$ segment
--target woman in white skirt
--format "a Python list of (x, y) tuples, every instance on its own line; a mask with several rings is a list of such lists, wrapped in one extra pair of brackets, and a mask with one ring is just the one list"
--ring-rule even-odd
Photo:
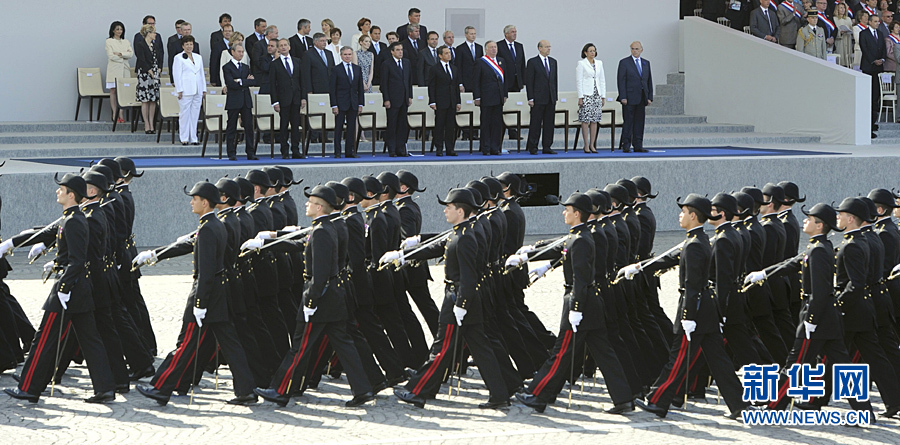
[(576, 85), (578, 96), (578, 120), (581, 122), (585, 153), (596, 153), (596, 143), (598, 128), (602, 115), (602, 108), (605, 104), (606, 90), (605, 76), (602, 62), (595, 59), (597, 53), (596, 48), (592, 43), (588, 43), (582, 48), (581, 58), (576, 67)]
[(124, 122), (121, 110), (118, 110), (116, 98), (116, 78), (130, 78), (129, 61), (134, 55), (130, 40), (124, 39), (125, 31), (124, 25), (121, 21), (116, 21), (111, 24), (109, 33), (109, 37), (106, 41), (105, 48), (108, 58), (108, 63), (106, 75), (106, 86), (110, 93), (110, 103), (113, 119), (118, 119), (119, 124)]
[(200, 55), (193, 53), (193, 49), (195, 41), (193, 36), (185, 36), (181, 38), (183, 51), (175, 56), (172, 69), (173, 78), (179, 103), (179, 115), (180, 139), (183, 145), (190, 143), (194, 145), (199, 145), (197, 134), (197, 128), (199, 115), (203, 98), (207, 94), (203, 61)]

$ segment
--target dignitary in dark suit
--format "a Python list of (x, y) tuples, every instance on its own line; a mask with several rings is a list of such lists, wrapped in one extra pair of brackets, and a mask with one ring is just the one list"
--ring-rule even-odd
[(306, 107), (307, 90), (302, 86), (301, 77), (300, 59), (290, 56), (290, 45), (287, 39), (280, 39), (278, 43), (280, 57), (272, 61), (269, 68), (270, 94), (273, 107), (280, 116), (280, 130), (281, 152), (283, 160), (288, 158), (288, 131), (290, 127), (290, 157), (297, 159), (304, 157), (300, 152), (300, 130), (301, 108)]
[(503, 127), (502, 110), (508, 95), (505, 80), (506, 70), (509, 65), (504, 59), (497, 57), (497, 43), (489, 40), (485, 45), (485, 56), (479, 59), (474, 68), (473, 81), (473, 90), (474, 104), (481, 107), (480, 118), (480, 126), (481, 134), (480, 149), (483, 155), (500, 155), (503, 135), (502, 131)]
[(555, 104), (558, 98), (558, 74), (557, 61), (549, 56), (551, 48), (550, 41), (542, 40), (537, 44), (539, 55), (529, 60), (526, 66), (525, 79), (528, 102), (531, 109), (528, 141), (526, 145), (530, 154), (537, 154), (538, 139), (542, 134), (542, 154), (557, 154), (551, 149), (555, 127)]
[[(210, 47), (212, 48), (218, 42), (223, 40), (224, 36), (224, 27), (231, 24), (232, 18), (229, 13), (224, 13), (219, 16), (219, 25), (220, 29), (210, 34)], [(215, 54), (215, 51), (213, 50), (211, 57)]]
[(291, 56), (301, 60), (307, 51), (314, 46), (314, 41), (309, 35), (311, 28), (311, 22), (307, 19), (299, 19), (297, 26), (297, 33), (289, 38), (289, 41), (291, 45)]
[(271, 86), (269, 74), (272, 62), (279, 57), (278, 48), (278, 40), (270, 40), (268, 42), (266, 55), (257, 55), (258, 59), (253, 62), (259, 68), (257, 73), (254, 74), (260, 87), (259, 94), (270, 94), (271, 90)]
[(427, 35), (428, 30), (425, 26), (420, 24), (421, 12), (418, 8), (410, 8), (408, 12), (408, 23), (400, 26), (396, 29), (396, 32), (400, 41), (406, 40), (408, 36), (408, 25), (417, 25), (419, 28), (420, 35)]
[(475, 42), (476, 36), (476, 29), (470, 25), (465, 28), (465, 35), (466, 41), (456, 47), (457, 56), (457, 65), (460, 70), (460, 77), (466, 91), (472, 92), (472, 78), (474, 75), (474, 68), (484, 53), (483, 46)]
[(438, 63), (438, 56), (436, 49), (438, 44), (439, 36), (437, 32), (432, 31), (428, 33), (426, 41), (428, 45), (420, 51), (417, 62), (416, 69), (418, 86), (426, 86), (426, 77), (432, 66)]
[(330, 100), (332, 110), (335, 115), (334, 157), (339, 159), (342, 155), (341, 139), (344, 123), (347, 122), (346, 141), (346, 158), (358, 158), (357, 151), (357, 116), (362, 110), (365, 99), (364, 82), (361, 69), (358, 65), (351, 63), (353, 56), (352, 47), (346, 46), (341, 49), (341, 57), (342, 63), (333, 70), (331, 79)]
[[(182, 50), (181, 38), (183, 37), (182, 25), (186, 22), (182, 19), (178, 19), (175, 24), (176, 28), (176, 33), (168, 38), (166, 46), (166, 50), (168, 55), (167, 59), (170, 75), (170, 83), (175, 84), (172, 75), (172, 71), (174, 60), (174, 56)], [(199, 54), (198, 50), (195, 51)]]
[(426, 45), (425, 40), (421, 38), (419, 25), (411, 24), (408, 27), (408, 34), (406, 38), (400, 40), (403, 48), (403, 58), (410, 60), (410, 65), (414, 71), (411, 74), (411, 80), (414, 85), (418, 85), (419, 81), (416, 69), (418, 65), (419, 52), (425, 49)]
[(277, 47), (279, 38), (278, 35), (278, 30), (276, 26), (272, 25), (267, 27), (263, 39), (257, 42), (254, 47), (248, 47), (253, 55), (251, 58), (251, 67), (254, 75), (258, 76), (261, 70), (260, 61), (265, 58), (263, 56), (268, 53), (268, 45), (272, 40), (276, 41), (276, 49)]
[(751, 34), (757, 37), (762, 38), (770, 42), (777, 43), (778, 40), (780, 23), (777, 17), (777, 13), (770, 8), (770, 0), (759, 0), (759, 6), (751, 12), (750, 19), (750, 26)]
[(240, 61), (244, 55), (244, 49), (242, 44), (236, 44), (231, 49), (232, 60), (222, 67), (224, 85), (227, 89), (227, 95), (225, 107), (228, 113), (228, 119), (226, 133), (228, 159), (236, 162), (236, 140), (237, 120), (240, 116), (245, 133), (245, 150), (248, 160), (257, 160), (252, 118), (252, 95), (249, 88), (257, 83), (248, 66)]
[(380, 85), (380, 63), (384, 60), (382, 54), (389, 56), (388, 45), (380, 41), (381, 33), (381, 28), (378, 26), (372, 26), (369, 34), (372, 40), (368, 51), (373, 54), (373, 64), (372, 68), (373, 76), (373, 85)]
[(440, 61), (431, 67), (426, 77), (426, 82), (428, 89), (429, 105), (435, 112), (435, 119), (433, 137), (433, 144), (436, 148), (437, 157), (443, 156), (445, 148), (447, 156), (457, 156), (455, 151), (456, 131), (456, 112), (461, 109), (460, 88), (460, 69), (452, 65), (450, 49), (445, 44), (436, 49)]
[(623, 107), (623, 127), (620, 142), (620, 148), (625, 152), (631, 152), (631, 145), (638, 152), (645, 152), (643, 145), (643, 140), (646, 106), (652, 104), (653, 94), (653, 86), (650, 66), (649, 62), (640, 57), (643, 50), (641, 42), (635, 41), (630, 46), (631, 56), (620, 60), (617, 72), (618, 96), (616, 100), (620, 101)]
[(387, 128), (384, 135), (384, 142), (391, 157), (407, 157), (406, 143), (409, 135), (408, 114), (408, 109), (412, 102), (412, 65), (409, 60), (404, 58), (404, 47), (398, 42), (393, 42), (389, 48), (391, 57), (382, 64), (381, 84), (380, 88), (383, 98), (384, 106), (387, 111)]
[[(498, 48), (498, 56), (508, 62), (508, 66), (504, 68), (507, 91), (514, 92), (519, 92), (525, 85), (525, 71), (526, 59), (523, 44), (516, 42), (517, 32), (515, 25), (508, 25), (504, 27), (504, 39), (497, 42)], [(512, 140), (520, 138), (515, 129), (509, 127), (508, 132), (509, 136)]]
[[(161, 68), (163, 67), (164, 57), (164, 50), (161, 36), (157, 35), (152, 41), (152, 47), (156, 55), (157, 62), (157, 66)], [(134, 36), (132, 44), (132, 48), (137, 52), (138, 42), (140, 41), (144, 41), (144, 36), (138, 31)], [(142, 26), (149, 24), (153, 26), (155, 32), (155, 19), (152, 15), (148, 15), (143, 18)], [(180, 49), (180, 45), (177, 47)]]
[(245, 39), (245, 51), (250, 59), (250, 65), (253, 66), (254, 50), (257, 43), (265, 38), (265, 31), (267, 27), (267, 21), (261, 17), (254, 20), (254, 32), (248, 35)]
[(885, 37), (877, 30), (881, 22), (877, 15), (869, 16), (868, 29), (861, 31), (859, 35), (859, 44), (862, 54), (860, 68), (862, 72), (871, 76), (871, 93), (872, 97), (871, 104), (872, 139), (876, 137), (875, 132), (878, 128), (876, 122), (880, 106), (881, 95), (880, 74), (883, 70), (884, 62), (886, 58), (886, 46)]
[[(314, 47), (301, 59), (301, 81), (303, 84), (303, 89), (306, 93), (325, 94), (330, 93), (330, 81), (333, 69), (335, 65), (333, 52), (325, 49), (327, 44), (325, 35), (321, 33), (317, 33), (313, 35)], [(325, 138), (324, 134), (320, 135), (319, 132), (313, 132), (307, 136), (312, 142), (318, 142), (320, 137)]]

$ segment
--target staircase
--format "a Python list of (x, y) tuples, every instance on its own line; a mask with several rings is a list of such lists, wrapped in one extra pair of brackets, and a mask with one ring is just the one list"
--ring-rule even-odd
[(872, 139), (871, 143), (874, 145), (900, 145), (900, 124), (889, 122), (879, 122), (879, 131), (876, 132), (878, 138)]
[[(116, 132), (112, 132), (112, 124), (108, 122), (0, 122), (0, 158), (35, 158), (129, 156), (198, 156), (202, 147), (181, 145), (176, 134), (174, 145), (170, 133), (164, 132), (160, 137), (160, 144), (156, 142), (157, 135), (146, 135), (141, 130), (131, 133), (129, 123), (119, 125)], [(752, 125), (708, 123), (705, 116), (684, 115), (684, 73), (667, 74), (666, 84), (656, 86), (654, 101), (647, 109), (644, 146), (648, 148), (665, 147), (740, 146), (806, 144), (820, 142), (818, 137), (781, 134), (756, 133)], [(881, 124), (880, 136), (873, 143), (900, 143), (900, 124)], [(603, 150), (610, 147), (610, 130), (601, 128), (598, 133), (597, 148)], [(553, 149), (564, 150), (564, 129), (556, 129)], [(212, 137), (207, 148), (208, 155), (216, 155), (219, 147)], [(422, 142), (410, 140), (409, 148), (412, 153), (419, 153)], [(504, 148), (512, 151), (517, 149), (517, 141), (504, 139)], [(360, 143), (359, 152), (370, 153), (371, 142)], [(309, 153), (314, 156), (321, 151), (321, 145), (310, 144)], [(468, 141), (458, 140), (457, 150), (467, 152)], [(569, 150), (573, 147), (575, 128), (571, 126), (569, 134)], [(259, 143), (258, 152), (264, 155), (269, 151), (268, 144)], [(617, 146), (622, 130), (615, 128)], [(375, 149), (380, 152), (382, 145), (379, 141)], [(525, 150), (526, 142), (521, 140), (521, 149)], [(328, 144), (326, 151), (331, 153), (332, 145)], [(237, 149), (243, 153), (242, 143)]]

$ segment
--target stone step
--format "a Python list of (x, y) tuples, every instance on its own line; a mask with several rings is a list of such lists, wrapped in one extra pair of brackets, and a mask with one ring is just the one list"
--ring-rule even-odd
[(879, 137), (871, 140), (871, 144), (876, 145), (895, 145), (900, 146), (900, 134), (890, 137), (885, 137), (881, 136), (881, 132), (878, 132)]
[(674, 96), (683, 99), (684, 95), (684, 85), (669, 84), (656, 85), (654, 92), (654, 96)]
[(698, 124), (707, 122), (707, 118), (704, 116), (676, 115), (647, 115), (645, 121), (646, 125), (667, 124), (686, 124), (691, 123)]
[(676, 85), (684, 85), (685, 73), (667, 73), (667, 84)]
[(900, 138), (900, 128), (896, 127), (891, 129), (886, 129), (882, 125), (879, 130), (879, 131), (875, 132), (879, 138), (876, 139), (881, 139)]
[[(15, 144), (90, 143), (130, 142), (156, 142), (157, 134), (149, 135), (139, 131), (132, 133), (128, 131), (118, 131), (114, 133), (110, 131), (95, 132), (91, 131), (69, 132), (70, 131), (0, 133), (0, 145)], [(171, 134), (163, 134), (160, 142), (166, 141), (171, 144)]]
[[(105, 121), (101, 122), (71, 121), (51, 121), (49, 122), (0, 122), (0, 134), (9, 133), (40, 132), (89, 132), (112, 131), (113, 123)], [(124, 123), (117, 126), (117, 131), (126, 132), (130, 131), (130, 123)]]

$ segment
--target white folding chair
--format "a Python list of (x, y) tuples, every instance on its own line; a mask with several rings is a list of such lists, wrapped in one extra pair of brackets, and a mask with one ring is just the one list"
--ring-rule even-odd
[(376, 155), (376, 136), (377, 130), (387, 129), (387, 112), (383, 105), (383, 98), (381, 93), (365, 93), (365, 101), (363, 105), (363, 110), (359, 115), (359, 132), (369, 129), (373, 131), (371, 140), (372, 146), (372, 156)]
[(175, 133), (178, 126), (180, 108), (178, 103), (177, 94), (174, 87), (160, 87), (159, 106), (158, 118), (156, 126), (157, 130), (157, 143), (160, 142), (162, 123), (167, 120), (170, 127), (172, 138), (172, 144), (175, 144)]
[[(897, 95), (896, 86), (894, 82), (894, 77), (895, 73), (891, 72), (884, 72), (880, 74), (881, 96), (881, 104), (878, 121), (881, 121), (882, 115), (883, 113), (885, 117), (885, 122), (891, 122), (896, 119), (895, 109), (897, 102)], [(887, 114), (890, 113), (892, 121), (887, 121)]]
[(201, 157), (205, 157), (205, 153), (210, 133), (216, 133), (218, 142), (218, 158), (222, 159), (222, 146), (227, 122), (225, 121), (227, 117), (225, 109), (226, 97), (222, 95), (212, 96), (214, 95), (206, 95), (204, 99), (205, 103), (204, 108), (204, 123), (203, 144), (201, 153)]
[[(136, 94), (137, 78), (116, 78), (116, 97), (118, 108), (128, 110), (131, 114), (131, 132), (134, 133), (137, 123), (138, 110), (141, 106), (141, 102), (137, 101)], [(114, 132), (118, 123), (114, 119), (113, 128)]]
[[(314, 130), (318, 130), (322, 132), (321, 138), (322, 144), (322, 156), (325, 156), (327, 131), (334, 129), (335, 123), (334, 115), (331, 109), (330, 102), (330, 94), (308, 94), (307, 107), (304, 113), (306, 115), (309, 128), (307, 131)], [(309, 140), (305, 140), (303, 154), (306, 155), (309, 145)]]
[(521, 151), (522, 131), (523, 126), (527, 127), (530, 119), (530, 109), (526, 92), (510, 92), (503, 108), (502, 114), (505, 127), (510, 128), (516, 128), (517, 133), (520, 137), (517, 140), (517, 153)]
[(109, 96), (104, 90), (99, 68), (77, 68), (77, 89), (78, 97), (76, 107), (75, 121), (77, 121), (82, 99), (89, 98), (89, 120), (93, 122), (93, 105), (94, 99), (99, 99), (97, 118), (99, 121), (103, 99)]
[(460, 95), (461, 104), (460, 109), (456, 114), (457, 124), (457, 128), (461, 129), (464, 128), (468, 129), (469, 139), (469, 153), (472, 154), (474, 145), (474, 132), (476, 128), (480, 128), (480, 107), (474, 105), (473, 92), (462, 92)]
[(424, 156), (425, 151), (427, 128), (434, 128), (434, 111), (428, 106), (428, 96), (427, 87), (413, 87), (412, 103), (409, 108), (407, 117), (408, 123), (410, 129), (419, 130), (421, 133), (421, 142), (422, 146), (421, 151)]

